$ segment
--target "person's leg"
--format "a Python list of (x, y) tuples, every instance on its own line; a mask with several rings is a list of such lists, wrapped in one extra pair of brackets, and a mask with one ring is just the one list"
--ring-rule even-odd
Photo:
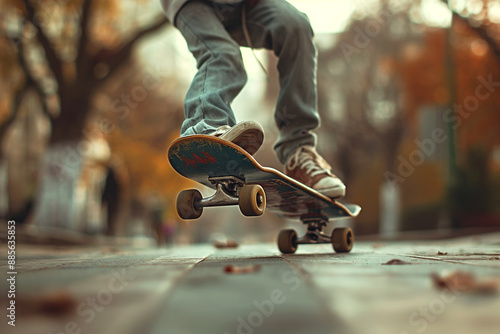
[[(276, 106), (275, 117), (276, 124), (281, 133), (275, 145), (275, 150), (281, 163), (285, 164), (294, 152), (300, 147), (306, 145), (315, 147), (316, 143), (316, 137), (311, 131), (319, 126), (319, 117), (317, 112), (316, 83), (316, 51), (313, 41), (313, 32), (307, 16), (299, 11), (285, 0), (260, 0), (254, 7), (247, 7), (246, 14), (247, 26), (253, 48), (266, 48), (272, 50), (279, 59), (278, 64), (280, 91)], [(231, 35), (240, 45), (249, 46), (245, 39), (242, 27), (230, 30)]]
[(181, 9), (176, 18), (175, 24), (185, 38), (189, 48), (196, 59), (198, 71), (187, 93), (184, 105), (185, 119), (181, 128), (181, 136), (196, 134), (207, 134), (224, 125), (234, 126), (236, 122), (235, 117), (230, 104), (245, 85), (247, 78), (243, 64), (239, 45), (230, 37), (219, 14), (211, 4), (199, 1), (190, 1)]
[[(319, 126), (320, 120), (317, 112), (316, 89), (316, 50), (313, 43), (313, 33), (308, 17), (284, 0), (260, 0), (254, 7), (248, 7), (246, 14), (248, 30), (253, 47), (262, 47), (270, 49), (279, 57), (278, 64), (280, 91), (276, 107), (275, 117), (276, 123), (280, 131), (280, 135), (275, 147), (278, 158), (285, 166), (285, 174), (317, 190), (327, 196), (337, 198), (345, 195), (345, 185), (331, 171), (331, 166), (315, 151), (316, 137), (312, 131)], [(233, 38), (242, 45), (249, 46), (244, 36), (242, 28), (230, 31)]]

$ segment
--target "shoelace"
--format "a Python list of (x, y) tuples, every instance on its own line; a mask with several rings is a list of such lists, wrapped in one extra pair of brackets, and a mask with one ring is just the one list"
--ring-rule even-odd
[[(267, 82), (269, 83), (270, 81), (270, 77), (268, 72), (263, 64), (257, 56), (254, 49), (250, 38), (246, 21), (246, 5), (243, 5), (242, 10), (242, 25), (243, 31), (246, 41), (248, 45), (251, 49), (254, 57), (260, 66), (264, 73), (266, 77)], [(258, 1), (253, 0), (253, 5), (251, 0), (250, 3), (253, 7)]]
[(288, 169), (294, 169), (298, 165), (300, 169), (305, 169), (306, 173), (312, 177), (325, 173), (330, 173), (331, 166), (321, 157), (317, 153), (314, 148), (306, 146), (298, 149), (294, 155), (290, 160), (288, 165)]
[(231, 126), (227, 125), (222, 125), (224, 126), (221, 126), (211, 133), (211, 135), (219, 136), (223, 134), (229, 130), (230, 128), (231, 130)]

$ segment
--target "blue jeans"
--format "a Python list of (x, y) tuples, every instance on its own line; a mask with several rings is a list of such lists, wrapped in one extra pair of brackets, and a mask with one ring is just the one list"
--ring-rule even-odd
[(181, 130), (181, 136), (196, 134), (206, 134), (223, 125), (236, 125), (236, 119), (230, 104), (246, 84), (247, 78), (241, 55), (240, 46), (248, 46), (242, 29), (242, 6), (246, 6), (246, 19), (252, 47), (271, 49), (279, 59), (277, 67), (279, 74), (280, 91), (275, 110), (275, 121), (279, 131), (279, 137), (274, 147), (279, 160), (284, 164), (297, 148), (303, 145), (316, 146), (316, 136), (311, 131), (319, 126), (319, 117), (317, 111), (316, 78), (316, 51), (313, 41), (313, 33), (308, 17), (284, 0), (260, 0), (254, 7), (245, 4), (233, 5), (223, 5), (201, 0), (187, 2), (178, 14), (174, 23), (186, 39), (189, 49), (197, 60), (198, 71), (187, 93), (184, 106), (185, 118)]

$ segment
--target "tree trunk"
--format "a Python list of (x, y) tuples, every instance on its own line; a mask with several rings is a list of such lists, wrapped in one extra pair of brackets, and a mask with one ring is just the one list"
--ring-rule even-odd
[(49, 141), (49, 145), (69, 141), (78, 141), (82, 139), (87, 117), (90, 111), (92, 95), (93, 94), (92, 87), (93, 83), (79, 82), (78, 84), (61, 88), (60, 92), (61, 110), (59, 115), (55, 118), (51, 120), (52, 124), (52, 129)]
[(81, 230), (83, 226), (78, 226), (80, 221), (77, 216), (77, 187), (80, 177), (83, 165), (83, 156), (78, 150), (78, 141), (69, 141), (65, 143), (52, 144), (47, 147), (42, 163), (40, 184), (37, 199), (37, 203), (35, 213), (34, 224), (43, 227), (59, 227), (74, 230)]
[(83, 84), (67, 85), (60, 89), (61, 112), (57, 117), (51, 120), (52, 130), (42, 162), (34, 219), (34, 224), (38, 226), (45, 226), (65, 228), (77, 231), (83, 231), (85, 220), (80, 218), (78, 209), (81, 205), (82, 197), (77, 195), (77, 186), (81, 175), (86, 151), (90, 145), (89, 140), (83, 140), (84, 136), (85, 120), (90, 110), (91, 90), (90, 86)]

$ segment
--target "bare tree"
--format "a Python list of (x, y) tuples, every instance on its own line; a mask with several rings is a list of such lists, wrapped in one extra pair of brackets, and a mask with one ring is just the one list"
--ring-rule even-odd
[[(121, 34), (121, 43), (109, 44), (99, 43), (91, 31), (95, 24), (93, 18), (99, 13), (108, 11), (111, 17), (113, 8), (106, 7), (112, 2), (103, 3), (91, 0), (75, 1), (53, 1), (48, 8), (46, 3), (23, 0), (21, 8), (22, 15), (19, 19), (19, 30), (30, 28), (34, 31), (33, 38), (22, 38), (13, 45), (17, 45), (18, 62), (25, 75), (27, 84), (36, 88), (42, 99), (42, 108), (50, 120), (51, 132), (41, 170), (41, 181), (37, 204), (36, 223), (40, 225), (65, 226), (72, 226), (74, 222), (74, 207), (75, 191), (87, 147), (83, 141), (87, 118), (92, 108), (92, 98), (103, 84), (127, 64), (138, 41), (166, 26), (167, 22), (163, 15), (146, 25), (135, 29), (133, 33)], [(37, 61), (32, 54), (38, 52), (42, 61)], [(13, 110), (11, 117), (16, 116)]]

